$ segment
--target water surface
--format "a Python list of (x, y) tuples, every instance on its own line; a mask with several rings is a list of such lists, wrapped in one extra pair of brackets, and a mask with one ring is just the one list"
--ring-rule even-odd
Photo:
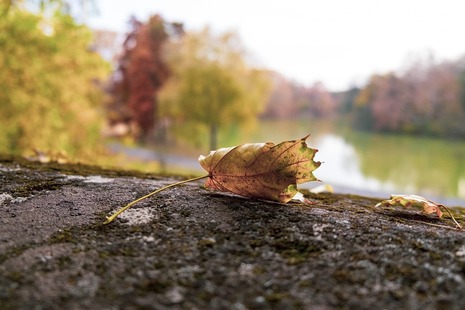
[(383, 197), (392, 193), (403, 193), (423, 195), (430, 199), (449, 204), (465, 206), (465, 141), (456, 141), (404, 135), (388, 135), (358, 132), (333, 123), (317, 121), (262, 121), (248, 136), (239, 138), (231, 135), (226, 143), (230, 145), (248, 142), (280, 141), (299, 138), (311, 133), (307, 141), (309, 146), (319, 149), (315, 159), (324, 163), (315, 171), (315, 175), (321, 180), (335, 187), (338, 191), (376, 195)]

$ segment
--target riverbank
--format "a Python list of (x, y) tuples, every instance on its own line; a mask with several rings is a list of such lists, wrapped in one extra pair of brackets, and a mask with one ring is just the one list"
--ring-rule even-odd
[[(101, 169), (97, 167), (77, 165), (41, 164), (4, 157), (0, 162), (0, 303), (3, 309), (132, 309), (137, 308), (160, 309), (310, 309), (399, 309), (461, 309), (465, 298), (465, 232), (430, 225), (448, 225), (449, 221), (421, 214), (413, 210), (395, 207), (381, 208), (373, 207), (379, 200), (360, 196), (331, 194), (310, 195), (313, 205), (285, 204), (255, 200), (227, 194), (205, 191), (198, 182), (166, 191), (139, 204), (111, 225), (102, 225), (105, 216), (132, 200), (164, 185), (174, 182), (176, 178)], [(461, 224), (465, 224), (463, 216), (456, 214)]]

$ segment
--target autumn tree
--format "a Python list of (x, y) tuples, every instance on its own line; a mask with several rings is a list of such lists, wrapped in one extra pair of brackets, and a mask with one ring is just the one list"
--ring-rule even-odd
[(331, 94), (321, 82), (317, 82), (310, 87), (304, 89), (304, 93), (300, 96), (304, 98), (304, 103), (301, 107), (301, 111), (309, 113), (311, 116), (321, 118), (328, 118), (334, 116), (336, 112), (336, 102)]
[(406, 130), (411, 130), (408, 125), (412, 122), (412, 118), (414, 115), (414, 111), (411, 111), (410, 96), (408, 85), (394, 73), (390, 73), (379, 77), (375, 81), (377, 91), (371, 105), (373, 116), (376, 120), (374, 127), (375, 130), (381, 129), (387, 131), (394, 131), (402, 128)]
[(412, 123), (414, 116), (412, 109), (411, 93), (409, 85), (401, 78), (394, 73), (388, 73), (383, 75), (373, 75), (366, 86), (360, 92), (355, 102), (356, 119), (358, 128), (382, 131), (395, 131), (399, 130), (412, 131), (413, 129)]
[(460, 96), (460, 100), (462, 107), (463, 111), (465, 111), (465, 57), (460, 61), (459, 72), (459, 82)]
[(458, 137), (465, 136), (465, 108), (462, 100), (464, 87), (461, 77), (463, 65), (459, 62), (443, 62), (439, 63), (418, 61), (410, 65), (402, 74), (394, 73), (372, 76), (369, 82), (358, 95), (354, 109), (354, 114), (357, 125), (364, 124), (363, 128), (380, 131), (403, 132), (408, 133)]
[[(143, 23), (133, 18), (131, 20), (132, 29), (125, 39), (123, 46), (123, 53), (119, 63), (118, 73), (113, 77), (114, 81), (112, 88), (113, 99), (108, 108), (113, 112), (110, 119), (113, 123), (120, 122), (129, 122), (135, 124), (136, 131), (135, 135), (140, 139), (145, 139), (149, 137), (154, 127), (157, 117), (157, 93), (170, 75), (170, 69), (162, 57), (162, 47), (168, 38), (167, 28), (167, 24), (158, 14), (149, 18), (148, 23)], [(176, 31), (183, 28), (176, 23), (177, 26)]]
[(465, 129), (463, 125), (465, 122), (465, 110), (462, 104), (461, 99), (460, 67), (457, 62), (447, 61), (430, 65), (420, 71), (420, 74), (413, 75), (411, 71), (415, 71), (415, 67), (410, 68), (404, 78), (412, 90), (411, 98), (417, 117), (416, 123), (418, 123), (418, 118), (425, 120), (422, 124), (426, 132), (436, 135), (440, 135), (465, 136)]
[(447, 61), (439, 63), (418, 61), (414, 63), (402, 73), (393, 73), (372, 76), (366, 86), (360, 91), (355, 102), (354, 110), (356, 125), (370, 130), (428, 134), (440, 136), (465, 136), (465, 108), (462, 100), (464, 84), (461, 80), (461, 66), (459, 62), (453, 62)]
[(283, 76), (276, 72), (270, 72), (269, 74), (271, 82), (271, 88), (270, 95), (267, 101), (262, 117), (267, 118), (278, 119), (282, 119), (294, 117), (299, 111), (299, 107), (296, 98), (295, 85), (293, 84)]
[(100, 127), (102, 116), (99, 111), (103, 96), (99, 82), (106, 78), (109, 68), (99, 55), (89, 49), (92, 40), (91, 31), (87, 28), (76, 23), (72, 17), (60, 9), (60, 1), (41, 1), (43, 8), (34, 13), (29, 12), (22, 1), (0, 2), (0, 67), (2, 71), (0, 78), (0, 152), (15, 153), (19, 154), (35, 148), (53, 152), (64, 151), (71, 157), (91, 157), (101, 144), (100, 135)]
[(174, 73), (173, 77), (166, 86), (161, 94), (162, 102), (161, 106), (164, 115), (182, 124), (182, 132), (186, 133), (191, 139), (195, 139), (194, 132), (203, 128), (208, 130), (210, 138), (210, 149), (216, 149), (217, 145), (218, 133), (221, 129), (235, 123), (243, 126), (249, 122), (253, 122), (262, 110), (268, 95), (268, 78), (262, 71), (251, 68), (246, 64), (244, 51), (238, 37), (232, 33), (227, 33), (215, 35), (206, 27), (202, 31), (188, 33), (169, 47), (167, 58)]
[(336, 114), (337, 103), (332, 93), (328, 91), (322, 83), (318, 82), (310, 86), (306, 86), (286, 78), (279, 74), (274, 72), (269, 72), (272, 81), (271, 92), (262, 117), (267, 118), (289, 119), (299, 117), (329, 118)]

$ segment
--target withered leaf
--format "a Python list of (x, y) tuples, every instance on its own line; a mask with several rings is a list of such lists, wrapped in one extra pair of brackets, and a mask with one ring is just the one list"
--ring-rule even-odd
[(265, 143), (245, 144), (229, 148), (225, 148), (210, 152), (208, 156), (200, 156), (199, 161), (203, 168), (208, 171), (208, 175), (193, 178), (168, 185), (151, 192), (144, 196), (132, 201), (106, 218), (105, 224), (109, 224), (119, 215), (137, 203), (167, 189), (186, 183), (206, 178), (205, 187), (215, 190), (227, 191), (244, 196), (286, 202), (292, 199), (296, 199), (305, 203), (309, 203), (297, 189), (297, 185), (308, 181), (317, 180), (312, 173), (322, 163), (313, 161), (317, 149), (308, 148), (305, 141), (308, 136), (299, 140), (287, 141), (276, 145), (272, 143)]
[(204, 186), (210, 189), (230, 192), (244, 196), (286, 202), (290, 200), (298, 193), (297, 184), (317, 180), (312, 172), (322, 164), (313, 160), (317, 149), (308, 148), (306, 142), (307, 136), (299, 140), (286, 141), (276, 145), (270, 142), (266, 143), (250, 143), (228, 148), (224, 148), (213, 151), (207, 156), (200, 156), (199, 161), (202, 166), (209, 174)]
[(443, 214), (440, 208), (441, 205), (417, 195), (391, 195), (391, 199), (382, 201), (376, 205), (376, 207), (381, 206), (385, 206), (390, 205), (392, 206), (397, 205), (401, 205), (405, 207), (417, 207), (422, 208), (423, 212), (427, 214), (436, 213), (439, 218), (441, 218)]

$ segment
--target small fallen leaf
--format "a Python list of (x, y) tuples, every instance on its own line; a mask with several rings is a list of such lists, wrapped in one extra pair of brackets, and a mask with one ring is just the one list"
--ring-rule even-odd
[(462, 227), (456, 220), (448, 208), (441, 204), (432, 201), (420, 196), (414, 195), (396, 195), (392, 194), (391, 199), (383, 201), (379, 203), (374, 207), (386, 206), (390, 206), (401, 205), (405, 207), (414, 207), (421, 208), (425, 214), (430, 214), (435, 213), (440, 219), (443, 214), (440, 208), (444, 208), (448, 213), (451, 217), (455, 224), (458, 229), (462, 229)]
[(229, 148), (225, 148), (210, 152), (209, 156), (199, 156), (199, 162), (209, 175), (204, 187), (214, 190), (231, 192), (244, 196), (279, 201), (285, 203), (292, 199), (298, 192), (296, 184), (317, 180), (312, 172), (322, 164), (313, 160), (317, 150), (308, 147), (305, 141), (308, 136), (298, 140), (286, 141), (276, 145), (270, 142), (266, 143), (251, 143)]
[(392, 194), (390, 200), (385, 200), (375, 206), (377, 207), (382, 205), (385, 206), (390, 205), (392, 206), (397, 205), (401, 205), (405, 207), (418, 207), (423, 209), (423, 212), (427, 214), (436, 213), (439, 218), (441, 218), (443, 213), (440, 209), (440, 205), (436, 203), (426, 199), (420, 196), (414, 195), (396, 195)]

